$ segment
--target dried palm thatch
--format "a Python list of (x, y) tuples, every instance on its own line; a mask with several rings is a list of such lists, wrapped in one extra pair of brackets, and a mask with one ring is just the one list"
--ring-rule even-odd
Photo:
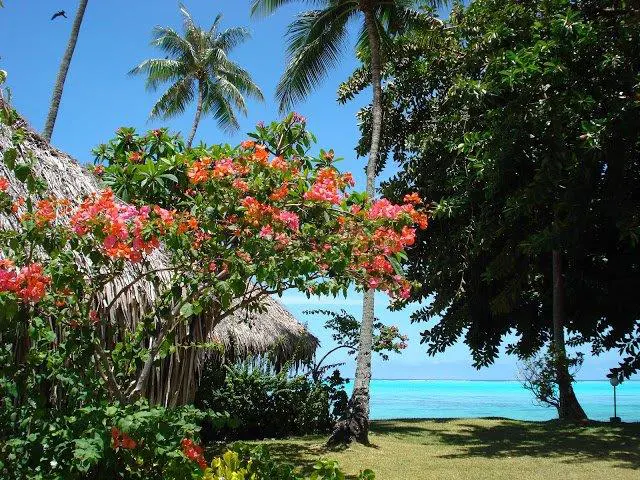
[[(201, 349), (187, 347), (205, 343), (217, 343), (222, 347), (212, 353), (218, 361), (230, 363), (250, 357), (268, 357), (277, 369), (288, 363), (298, 364), (312, 358), (318, 345), (318, 340), (285, 309), (275, 300), (267, 296), (262, 301), (265, 308), (264, 313), (240, 311), (218, 322), (209, 311), (194, 317), (190, 323), (179, 327), (175, 334), (176, 352), (165, 358), (155, 366), (143, 393), (151, 402), (171, 406), (187, 403), (193, 400), (202, 367), (207, 356), (213, 355)], [(27, 135), (22, 146), (24, 152), (37, 160), (34, 166), (35, 174), (47, 181), (49, 194), (79, 203), (86, 196), (99, 190), (100, 186), (94, 176), (71, 157), (55, 148), (20, 120), (18, 124), (26, 129)], [(115, 330), (104, 331), (105, 341), (107, 345), (122, 337), (122, 331), (133, 329), (144, 314), (153, 306), (157, 293), (155, 288), (149, 281), (141, 280), (119, 297), (110, 311), (111, 325), (117, 325)], [(121, 289), (139, 275), (133, 265), (106, 287), (99, 302), (105, 305), (109, 304)], [(0, 174), (10, 179), (11, 187), (9, 193), (15, 198), (26, 195), (26, 190), (1, 161)], [(0, 123), (0, 155), (11, 146), (12, 129)], [(167, 263), (161, 252), (156, 252), (150, 256), (150, 269), (161, 269)], [(0, 228), (19, 228), (14, 219), (0, 215)], [(169, 273), (165, 272), (164, 279), (168, 279)], [(77, 262), (87, 262), (80, 257)]]

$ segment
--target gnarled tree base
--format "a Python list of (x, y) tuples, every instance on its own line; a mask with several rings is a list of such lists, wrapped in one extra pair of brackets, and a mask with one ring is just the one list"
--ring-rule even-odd
[(560, 407), (558, 410), (559, 418), (563, 420), (579, 422), (587, 420), (587, 416), (585, 412), (578, 401), (573, 389), (570, 385), (560, 402)]
[(355, 389), (349, 402), (349, 412), (347, 418), (338, 422), (333, 432), (327, 442), (327, 446), (347, 445), (354, 441), (365, 445), (369, 445), (368, 434), (369, 429), (368, 408), (368, 395), (366, 391), (359, 391)]

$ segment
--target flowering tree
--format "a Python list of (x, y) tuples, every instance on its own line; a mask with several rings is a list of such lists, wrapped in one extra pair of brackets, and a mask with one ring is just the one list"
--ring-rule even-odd
[[(347, 191), (354, 184), (350, 174), (341, 174), (332, 164), (332, 153), (323, 153), (317, 158), (307, 155), (312, 138), (300, 117), (291, 116), (283, 123), (259, 128), (253, 140), (243, 142), (239, 148), (219, 147), (186, 151), (174, 159), (176, 172), (186, 175), (187, 183), (172, 173), (167, 178), (175, 185), (173, 210), (145, 203), (139, 196), (132, 205), (119, 202), (108, 188), (75, 205), (68, 199), (46, 197), (44, 186), (38, 184), (28, 163), (20, 158), (19, 150), (9, 156), (8, 164), (16, 179), (2, 179), (2, 203), (6, 214), (13, 217), (21, 228), (1, 231), (0, 297), (7, 320), (28, 326), (40, 318), (49, 329), (52, 349), (62, 340), (73, 337), (84, 346), (70, 355), (80, 355), (99, 375), (98, 385), (105, 388), (108, 397), (126, 403), (139, 399), (155, 362), (169, 353), (175, 328), (203, 310), (212, 311), (211, 327), (238, 309), (260, 309), (260, 299), (293, 287), (310, 294), (340, 294), (351, 284), (387, 291), (398, 303), (409, 297), (410, 285), (402, 276), (403, 249), (415, 240), (415, 224), (426, 227), (426, 216), (415, 208), (420, 199), (408, 196), (406, 204), (394, 205), (384, 199), (372, 202), (364, 195)], [(110, 314), (117, 298), (145, 279), (159, 290), (154, 304), (137, 330), (120, 337), (114, 348), (107, 349), (104, 334), (114, 328)], [(101, 301), (101, 292), (129, 267), (137, 272), (132, 282), (122, 285), (110, 303)], [(25, 199), (10, 196), (12, 181), (26, 181), (30, 193)], [(125, 147), (122, 151), (130, 165), (146, 165), (145, 152), (127, 152)], [(149, 258), (158, 253), (166, 259), (164, 268), (155, 268)], [(115, 160), (106, 170), (123, 167)]]
[[(260, 310), (262, 298), (294, 287), (310, 295), (346, 293), (348, 287), (384, 289), (400, 304), (408, 297), (411, 285), (402, 275), (403, 249), (414, 242), (416, 225), (426, 227), (426, 215), (415, 208), (420, 199), (411, 196), (401, 206), (348, 191), (353, 184), (352, 175), (340, 173), (332, 164), (333, 152), (323, 152), (316, 158), (308, 154), (313, 139), (300, 116), (291, 116), (283, 122), (261, 127), (237, 148), (218, 146), (183, 151), (180, 141), (159, 130), (141, 138), (126, 130), (100, 152), (109, 160), (95, 172), (105, 176), (111, 186), (79, 201), (51, 197), (20, 144), (24, 131), (15, 130), (14, 146), (3, 153), (7, 174), (0, 179), (0, 317), (3, 402), (24, 410), (31, 423), (39, 404), (50, 414), (57, 409), (76, 411), (102, 399), (122, 406), (137, 405), (154, 366), (178, 347), (195, 349), (206, 345), (174, 345), (176, 329), (203, 311), (211, 312), (204, 337), (220, 321), (239, 309)], [(73, 449), (75, 456), (94, 463), (101, 440), (121, 454), (151, 447), (133, 434), (130, 420), (122, 421)], [(111, 314), (119, 298), (142, 282), (155, 288), (154, 304), (146, 310), (136, 329), (124, 331)], [(121, 191), (121, 182), (128, 182), (130, 204), (121, 203), (112, 190)], [(197, 457), (197, 448), (184, 441), (182, 458)], [(105, 288), (116, 289), (110, 300), (105, 302)], [(163, 188), (149, 188), (149, 181), (159, 185), (162, 178)], [(130, 282), (119, 281), (127, 271)]]

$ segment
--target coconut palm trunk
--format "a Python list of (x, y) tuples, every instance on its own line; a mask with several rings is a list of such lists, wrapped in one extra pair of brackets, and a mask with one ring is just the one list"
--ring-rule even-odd
[(43, 136), (50, 142), (52, 135), (57, 116), (63, 92), (65, 82), (70, 65), (77, 42), (84, 15), (89, 0), (80, 0), (65, 53), (62, 59), (54, 88), (52, 96), (50, 108), (47, 117), (43, 133)]
[(566, 358), (566, 351), (564, 331), (564, 298), (565, 290), (562, 263), (562, 254), (557, 250), (553, 250), (552, 255), (553, 303), (553, 332), (554, 350), (556, 365), (556, 380), (558, 384), (559, 396), (559, 403), (558, 412), (560, 420), (568, 420), (577, 421), (586, 419), (587, 417), (578, 400), (572, 387), (572, 380), (568, 370)]
[(204, 96), (204, 91), (202, 81), (198, 81), (198, 99), (195, 117), (194, 120), (190, 135), (187, 142), (187, 147), (191, 149), (192, 143), (194, 138), (200, 121), (203, 108)]
[[(355, 440), (360, 443), (368, 444), (370, 391), (370, 382), (372, 375), (371, 365), (373, 334), (374, 312), (375, 303), (373, 290), (369, 289), (365, 292), (363, 302), (363, 312), (360, 330), (358, 351), (353, 393), (350, 400), (350, 411), (349, 418), (338, 424), (329, 441), (330, 444), (349, 442)], [(382, 95), (380, 43), (372, 4), (370, 0), (362, 0), (360, 7), (364, 14), (368, 40), (371, 53), (371, 76), (373, 91), (371, 141), (366, 172), (367, 174), (366, 192), (370, 199), (375, 196), (375, 182), (382, 123)]]

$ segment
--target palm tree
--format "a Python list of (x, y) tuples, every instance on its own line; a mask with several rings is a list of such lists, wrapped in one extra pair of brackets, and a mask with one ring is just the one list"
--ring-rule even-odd
[(50, 106), (43, 133), (44, 138), (50, 141), (51, 139), (59, 108), (66, 78), (77, 42), (78, 37), (88, 2), (88, 0), (80, 0), (65, 53), (61, 62), (53, 92)]
[[(316, 8), (299, 14), (288, 28), (288, 64), (277, 87), (276, 94), (282, 111), (289, 109), (295, 102), (304, 98), (321, 82), (328, 72), (340, 59), (340, 55), (348, 36), (349, 23), (360, 18), (361, 24), (357, 47), (369, 64), (373, 91), (371, 118), (371, 134), (367, 168), (366, 192), (371, 199), (375, 194), (375, 181), (382, 124), (382, 58), (391, 37), (416, 17), (415, 0), (299, 0)], [(340, 423), (330, 439), (331, 443), (355, 441), (368, 444), (369, 392), (374, 314), (374, 291), (365, 291), (354, 388), (350, 402), (350, 418)], [(252, 15), (265, 15), (295, 0), (252, 0)], [(432, 4), (437, 5), (443, 2), (432, 0)]]
[(263, 96), (260, 89), (253, 81), (250, 74), (228, 58), (230, 51), (250, 37), (249, 32), (245, 28), (235, 27), (220, 32), (219, 27), (222, 16), (218, 15), (209, 29), (205, 30), (196, 25), (186, 8), (181, 4), (180, 9), (183, 16), (184, 30), (183, 36), (171, 28), (165, 27), (156, 27), (153, 32), (152, 45), (159, 47), (167, 56), (163, 59), (147, 59), (129, 73), (147, 75), (146, 85), (148, 89), (155, 91), (162, 83), (172, 83), (154, 105), (150, 114), (150, 118), (159, 117), (168, 118), (184, 112), (188, 104), (197, 96), (197, 106), (193, 124), (186, 146), (191, 146), (202, 115), (211, 113), (223, 130), (232, 131), (239, 128), (236, 110), (246, 115), (245, 95), (263, 101)]

